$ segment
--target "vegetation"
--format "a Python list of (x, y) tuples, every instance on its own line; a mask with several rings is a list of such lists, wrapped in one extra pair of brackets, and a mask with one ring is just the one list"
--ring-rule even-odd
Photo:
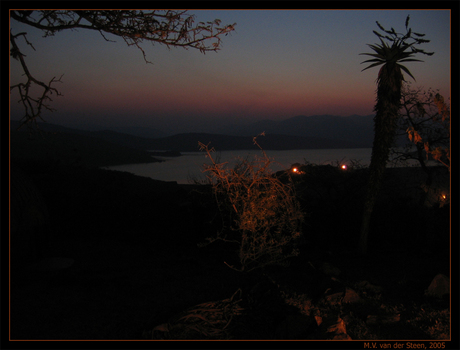
[[(69, 138), (53, 137), (54, 146), (45, 150), (37, 148), (37, 156), (19, 159), (21, 168), (30, 175), (49, 208), (50, 224), (50, 243), (44, 255), (71, 257), (77, 262), (66, 271), (34, 271), (23, 278), (10, 278), (11, 339), (141, 339), (205, 339), (398, 340), (445, 340), (451, 338), (449, 295), (431, 296), (423, 293), (436, 274), (450, 275), (449, 208), (438, 205), (426, 209), (416, 201), (408, 185), (419, 186), (404, 175), (408, 169), (391, 169), (382, 176), (394, 128), (403, 71), (409, 72), (397, 62), (410, 60), (404, 50), (412, 46), (403, 43), (412, 36), (409, 29), (400, 42), (394, 30), (386, 31), (395, 44), (391, 48), (382, 42), (382, 47), (370, 46), (378, 52), (375, 65), (384, 64), (379, 75), (376, 128), (371, 167), (367, 170), (354, 160), (348, 168), (330, 165), (298, 164), (280, 173), (272, 174), (269, 167), (272, 161), (253, 138), (262, 155), (253, 159), (241, 159), (236, 167), (230, 168), (216, 159), (211, 146), (199, 143), (211, 163), (204, 166), (208, 186), (180, 186), (120, 172), (97, 169), (75, 158), (75, 143)], [(375, 203), (375, 225), (371, 242), (376, 248), (372, 255), (362, 256), (349, 249), (361, 224), (363, 204), (369, 216)], [(430, 106), (415, 102), (407, 117), (414, 129), (406, 129), (418, 145), (422, 138), (425, 152), (435, 155), (439, 144), (427, 138), (413, 117)], [(217, 205), (222, 219), (221, 230), (202, 244), (202, 238), (216, 233), (209, 224), (209, 209)], [(71, 163), (44, 161), (38, 157), (52, 151), (63, 151), (62, 159), (71, 159)], [(438, 107), (440, 121), (446, 123), (448, 108), (441, 97), (435, 95), (433, 101)], [(215, 247), (219, 240), (232, 247), (233, 261), (226, 260)], [(362, 246), (364, 252), (367, 248), (367, 232), (361, 231)], [(438, 158), (450, 166), (450, 152)], [(368, 192), (363, 191), (363, 182), (370, 175)], [(23, 145), (24, 133), (15, 134)], [(111, 145), (99, 143), (106, 153)], [(22, 13), (21, 18), (26, 20), (31, 13)], [(118, 154), (112, 161), (121, 159), (126, 155)], [(385, 195), (376, 196), (380, 187)]]
[[(416, 91), (408, 91), (404, 98), (404, 104), (406, 121), (407, 127), (406, 131), (410, 140), (416, 146), (417, 152), (417, 158), (423, 170), (426, 171), (425, 160), (431, 157), (450, 169), (450, 106), (444, 101), (444, 97), (438, 93), (429, 90), (420, 97)], [(425, 157), (422, 157), (423, 153), (425, 153)]]
[[(98, 31), (105, 41), (112, 41), (104, 35), (110, 34), (123, 39), (128, 46), (134, 46), (142, 52), (145, 62), (150, 64), (141, 45), (145, 41), (155, 44), (165, 45), (169, 48), (174, 47), (191, 48), (196, 49), (203, 53), (211, 51), (217, 52), (221, 46), (221, 37), (233, 31), (236, 24), (220, 26), (221, 21), (217, 19), (212, 22), (200, 22), (195, 25), (195, 16), (187, 14), (187, 10), (153, 10), (149, 11), (139, 10), (11, 10), (10, 15), (11, 19), (43, 31), (45, 37), (52, 36), (59, 32), (64, 30), (85, 29)], [(28, 45), (35, 49), (32, 44), (28, 41), (26, 32), (14, 33), (10, 32), (10, 56), (20, 62), (26, 81), (12, 85), (9, 90), (17, 90), (20, 97), (19, 101), (23, 106), (25, 114), (23, 120), (23, 125), (42, 119), (42, 110), (54, 111), (49, 104), (52, 95), (61, 96), (59, 90), (55, 87), (55, 83), (61, 82), (62, 75), (57, 80), (54, 76), (48, 83), (38, 80), (30, 71), (17, 41), (22, 37)], [(41, 92), (33, 95), (34, 86)]]
[[(382, 188), (386, 195), (379, 198), (376, 220), (375, 235), (370, 240), (374, 253), (364, 258), (350, 252), (361, 213), (358, 203), (364, 198), (363, 181), (367, 169), (343, 170), (338, 167), (306, 164), (298, 168), (305, 173), (291, 176), (303, 213), (311, 213), (301, 230), (307, 241), (298, 246), (300, 255), (287, 259), (290, 267), (270, 265), (252, 271), (268, 273), (273, 282), (256, 293), (248, 294), (248, 287), (259, 282), (252, 276), (229, 268), (222, 263), (226, 258), (221, 252), (222, 245), (216, 242), (200, 249), (196, 245), (215, 233), (215, 226), (209, 226), (210, 208), (215, 208), (215, 197), (208, 192), (211, 186), (199, 186), (168, 184), (128, 173), (64, 165), (49, 167), (21, 162), (20, 167), (29, 173), (48, 204), (52, 224), (51, 256), (72, 257), (76, 262), (73, 267), (58, 274), (36, 273), (34, 281), (13, 286), (11, 292), (11, 339), (141, 339), (143, 329), (148, 331), (165, 322), (178, 322), (177, 334), (170, 334), (168, 339), (211, 339), (329, 339), (333, 334), (326, 331), (335, 325), (345, 325), (347, 335), (356, 340), (389, 339), (445, 340), (449, 335), (449, 299), (437, 300), (424, 296), (424, 291), (438, 272), (449, 276), (449, 208), (422, 208), (415, 202), (403, 201), (401, 190), (414, 183), (402, 175), (404, 169), (390, 169)], [(360, 299), (350, 304), (336, 297), (346, 288), (355, 290)], [(320, 270), (325, 261), (337, 267), (342, 271), (334, 280)], [(296, 320), (291, 329), (305, 327), (301, 335), (283, 333), (283, 321)], [(281, 299), (279, 306), (266, 297), (267, 290)], [(232, 297), (244, 282), (243, 294)], [(61, 314), (66, 314), (67, 322), (59, 322)], [(238, 303), (231, 307), (227, 299)]]
[(372, 63), (363, 70), (382, 65), (377, 77), (377, 102), (374, 109), (376, 113), (374, 120), (375, 124), (374, 128), (375, 132), (370, 167), (370, 175), (362, 223), (359, 245), (362, 253), (367, 254), (367, 242), (371, 217), (389, 155), (389, 151), (394, 139), (401, 102), (401, 90), (404, 79), (402, 71), (415, 79), (410, 72), (401, 62), (421, 61), (413, 58), (415, 54), (420, 53), (428, 55), (433, 55), (415, 47), (415, 45), (430, 42), (422, 38), (426, 35), (414, 32), (408, 27), (410, 17), (408, 16), (405, 23), (406, 34), (397, 33), (393, 28), (387, 30), (377, 22), (378, 26), (385, 34), (374, 31), (380, 41), (380, 45), (367, 45), (376, 53), (362, 53), (374, 58), (361, 63)]
[[(286, 259), (298, 254), (295, 244), (300, 237), (303, 214), (293, 192), (292, 183), (284, 183), (279, 179), (273, 176), (269, 168), (271, 160), (261, 148), (262, 156), (254, 160), (242, 159), (233, 169), (229, 169), (223, 164), (219, 164), (212, 156), (212, 149), (207, 145), (200, 143), (200, 148), (206, 152), (211, 164), (205, 166), (204, 170), (210, 183), (222, 214), (224, 229), (217, 237), (209, 240), (219, 239), (229, 242), (238, 243), (238, 252), (239, 266), (227, 265), (235, 269), (248, 272), (267, 265), (283, 263)], [(253, 142), (258, 145), (255, 137)]]
[(408, 83), (403, 86), (402, 95), (402, 104), (398, 126), (399, 132), (399, 136), (404, 136), (407, 141), (403, 149), (392, 149), (393, 157), (396, 162), (404, 164), (407, 160), (416, 160), (426, 177), (425, 183), (423, 187), (426, 195), (435, 187), (437, 181), (435, 168), (432, 167), (434, 161), (445, 166), (450, 170), (450, 108), (442, 96), (438, 92), (431, 89), (425, 91), (421, 88), (412, 88)]
[(440, 161), (440, 163), (448, 167), (450, 163), (450, 108), (438, 91), (431, 89), (425, 90), (421, 87), (413, 88), (410, 83), (403, 84), (401, 108), (398, 126), (398, 136), (403, 136), (408, 140), (402, 150), (396, 149), (392, 150), (395, 160), (403, 162), (412, 159), (417, 161), (424, 172), (427, 172), (427, 162), (430, 158)]

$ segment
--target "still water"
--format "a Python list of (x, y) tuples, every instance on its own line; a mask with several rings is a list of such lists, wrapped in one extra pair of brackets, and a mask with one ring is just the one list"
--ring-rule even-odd
[[(176, 181), (180, 184), (187, 184), (191, 182), (191, 179), (204, 179), (203, 169), (203, 165), (211, 163), (209, 159), (204, 152), (183, 152), (181, 157), (154, 157), (163, 160), (163, 162), (157, 163), (128, 164), (106, 167), (103, 169), (126, 171), (140, 176), (151, 177), (152, 179), (166, 181)], [(369, 165), (371, 156), (372, 148), (353, 148), (351, 149), (315, 149), (280, 151), (266, 151), (267, 156), (274, 161), (269, 165), (273, 172), (290, 168), (292, 164), (297, 163), (303, 164), (307, 162), (318, 164), (348, 164), (353, 160), (359, 161), (361, 165)], [(228, 162), (227, 167), (233, 167), (237, 162), (239, 157), (251, 159), (258, 156), (262, 156), (261, 151), (253, 150), (246, 151), (225, 151), (213, 153), (213, 158), (220, 163)]]
[[(180, 184), (187, 184), (191, 183), (191, 179), (199, 180), (204, 179), (203, 168), (203, 164), (212, 164), (204, 152), (183, 152), (181, 157), (154, 157), (163, 160), (163, 162), (157, 163), (128, 164), (124, 165), (105, 167), (106, 169), (130, 172), (136, 175), (148, 177), (158, 180), (167, 181), (175, 181)], [(372, 148), (358, 148), (356, 149), (319, 149), (297, 150), (275, 151), (266, 151), (267, 156), (272, 159), (271, 170), (274, 172), (289, 169), (293, 163), (298, 163), (304, 164), (307, 162), (317, 164), (349, 164), (353, 161), (357, 161), (364, 166), (369, 166)], [(228, 162), (227, 167), (233, 167), (237, 162), (239, 157), (251, 159), (262, 155), (261, 151), (253, 150), (245, 151), (225, 151), (213, 153), (213, 159), (219, 159), (218, 163)]]

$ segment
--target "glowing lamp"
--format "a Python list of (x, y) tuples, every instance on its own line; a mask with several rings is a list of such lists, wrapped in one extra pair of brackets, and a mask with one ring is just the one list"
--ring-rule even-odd
[(344, 171), (345, 169), (346, 171), (347, 167), (346, 165), (342, 165), (341, 167)]
[(297, 168), (293, 168), (292, 170), (294, 173), (298, 172), (298, 169)]

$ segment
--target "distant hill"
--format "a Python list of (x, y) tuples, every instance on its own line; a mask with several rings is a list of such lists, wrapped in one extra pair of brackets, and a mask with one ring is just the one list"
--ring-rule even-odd
[(237, 125), (229, 126), (224, 129), (220, 129), (223, 133), (232, 135), (245, 136), (255, 135), (265, 131), (268, 134), (278, 134), (294, 136), (311, 137), (346, 141), (350, 141), (354, 144), (364, 148), (372, 147), (374, 133), (373, 129), (374, 125), (373, 119), (373, 115), (362, 116), (356, 115), (345, 117), (330, 115), (321, 115), (307, 116), (301, 115), (280, 121), (266, 120), (256, 122), (245, 125)]
[[(39, 123), (40, 130), (58, 133), (75, 134), (107, 142), (111, 144), (144, 151), (149, 150), (172, 150), (182, 152), (198, 151), (198, 142), (209, 143), (218, 150), (238, 150), (255, 148), (252, 140), (254, 136), (264, 132), (266, 136), (258, 138), (259, 144), (267, 150), (316, 149), (371, 148), (374, 136), (373, 127), (373, 115), (361, 116), (355, 115), (343, 117), (328, 115), (305, 116), (301, 115), (280, 121), (265, 120), (245, 125), (232, 126), (225, 128), (222, 133), (183, 133), (165, 137), (144, 137), (150, 135), (161, 135), (155, 129), (129, 128), (110, 128), (126, 132), (120, 132), (113, 130), (105, 130), (93, 131), (68, 128), (47, 123)], [(18, 122), (11, 121), (12, 128), (18, 125)]]
[[(258, 147), (254, 145), (252, 136), (234, 136), (214, 134), (198, 133), (184, 133), (158, 139), (152, 140), (148, 143), (152, 146), (151, 150), (176, 150), (184, 152), (194, 152), (198, 151), (198, 141), (208, 145), (208, 143), (218, 151), (254, 149)], [(257, 141), (262, 148), (266, 150), (282, 150), (305, 149), (325, 149), (348, 148), (360, 148), (359, 144), (349, 141), (335, 140), (311, 137), (306, 137), (272, 134), (266, 134), (266, 136), (257, 137)]]
[[(253, 136), (260, 133), (255, 133), (249, 136), (236, 136), (219, 134), (199, 133), (186, 133), (160, 138), (144, 138), (108, 130), (96, 131), (88, 131), (68, 128), (46, 123), (39, 123), (40, 130), (55, 136), (46, 136), (49, 138), (62, 138), (62, 142), (66, 138), (79, 144), (79, 147), (73, 147), (79, 149), (83, 149), (84, 144), (96, 146), (95, 140), (99, 140), (99, 149), (93, 152), (101, 152), (103, 144), (108, 149), (109, 145), (119, 146), (131, 149), (135, 149), (144, 151), (149, 150), (172, 150), (182, 152), (194, 152), (199, 150), (198, 145), (198, 141), (206, 144), (211, 143), (212, 146), (221, 151), (228, 150), (234, 150), (251, 149), (256, 148), (253, 142)], [(305, 137), (293, 135), (282, 135), (274, 133), (266, 132), (266, 136), (262, 136), (258, 138), (258, 142), (264, 150), (318, 149), (358, 148), (363, 147), (362, 143), (353, 141), (318, 137)], [(20, 124), (12, 121), (11, 124), (13, 130)], [(58, 136), (60, 135), (79, 135), (80, 139), (74, 136)], [(84, 146), (88, 151), (92, 147)], [(124, 153), (119, 149), (120, 154)]]
[[(58, 133), (64, 133), (82, 135), (93, 138), (100, 139), (119, 145), (131, 148), (146, 150), (150, 148), (149, 141), (150, 143), (151, 138), (140, 137), (125, 133), (122, 133), (110, 130), (104, 130), (94, 131), (70, 128), (48, 123), (38, 123), (38, 129), (45, 132)], [(20, 123), (17, 121), (11, 121), (11, 129), (16, 130)]]
[(12, 122), (12, 129), (10, 135), (10, 152), (12, 160), (31, 161), (41, 161), (75, 165), (83, 165), (89, 167), (96, 167), (136, 163), (145, 163), (157, 161), (149, 153), (144, 150), (132, 148), (96, 137), (89, 136), (87, 132), (71, 129), (49, 124), (40, 127), (41, 133), (37, 131), (32, 134), (28, 134), (27, 130), (21, 131), (16, 130), (19, 123)]
[(132, 127), (127, 126), (125, 127), (108, 127), (107, 130), (125, 134), (132, 135), (144, 138), (156, 138), (165, 137), (168, 135), (167, 134), (160, 130), (148, 127), (138, 127), (140, 126)]

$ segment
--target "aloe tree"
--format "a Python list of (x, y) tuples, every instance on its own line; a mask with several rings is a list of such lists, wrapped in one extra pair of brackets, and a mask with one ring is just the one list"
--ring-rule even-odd
[(403, 71), (415, 80), (411, 72), (400, 62), (421, 61), (413, 58), (415, 54), (420, 53), (430, 56), (434, 53), (428, 53), (415, 47), (415, 45), (430, 42), (422, 38), (426, 34), (415, 33), (408, 27), (410, 16), (407, 16), (405, 24), (406, 34), (397, 33), (393, 28), (387, 30), (381, 26), (379, 22), (375, 22), (384, 34), (374, 31), (373, 32), (380, 39), (380, 44), (368, 45), (375, 53), (360, 53), (374, 58), (361, 63), (372, 63), (363, 70), (382, 65), (377, 77), (377, 96), (375, 108), (374, 127), (375, 134), (369, 171), (370, 175), (368, 185), (360, 235), (359, 247), (362, 253), (366, 255), (370, 220), (383, 177), (384, 172), (396, 131), (398, 115), (401, 104), (401, 90), (404, 79)]

